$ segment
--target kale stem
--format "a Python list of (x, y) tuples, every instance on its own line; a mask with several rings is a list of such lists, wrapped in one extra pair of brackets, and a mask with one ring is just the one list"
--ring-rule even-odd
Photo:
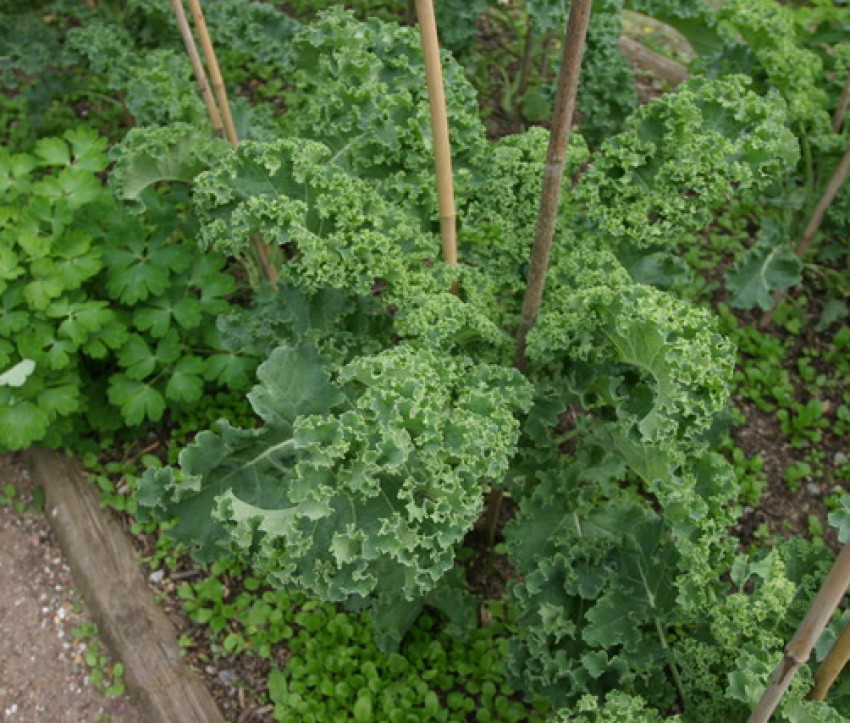
[(808, 140), (806, 133), (801, 131), (801, 141), (804, 163), (805, 195), (804, 208), (807, 214), (811, 211), (811, 198), (815, 181), (815, 177), (811, 146)]
[(485, 533), (487, 546), (491, 553), (494, 546), (497, 525), (504, 495), (504, 491), (500, 489), (495, 489), (490, 491), (486, 502), (485, 521)]
[(662, 646), (669, 656), (668, 666), (675, 686), (677, 690), (683, 709), (687, 708), (684, 688), (678, 668), (673, 657), (666, 639), (664, 633), (660, 620), (656, 617), (655, 622), (659, 640)]

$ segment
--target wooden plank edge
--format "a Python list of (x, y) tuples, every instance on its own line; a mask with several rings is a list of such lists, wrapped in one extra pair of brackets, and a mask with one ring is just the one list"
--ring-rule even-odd
[(135, 553), (120, 523), (110, 510), (101, 509), (98, 489), (87, 481), (85, 471), (77, 462), (59, 453), (33, 448), (24, 454), (32, 476), (45, 490), (45, 514), (59, 541), (75, 580), (87, 603), (93, 620), (99, 627), (110, 652), (123, 663), (127, 687), (142, 716), (152, 723), (221, 723), (224, 719), (211, 695), (198, 676), (180, 656), (176, 631), (164, 612), (157, 606), (137, 564)]
[(623, 56), (643, 70), (651, 73), (675, 87), (688, 79), (689, 73), (685, 66), (662, 55), (644, 46), (639, 42), (623, 34), (618, 41), (618, 47)]

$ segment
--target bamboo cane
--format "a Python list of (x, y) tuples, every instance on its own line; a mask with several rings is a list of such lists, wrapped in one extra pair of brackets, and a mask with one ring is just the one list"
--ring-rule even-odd
[[(803, 258), (808, 250), (811, 242), (819, 230), (827, 212), (835, 197), (850, 173), (850, 143), (849, 143), (824, 192), (810, 219), (802, 236), (795, 250), (796, 256)], [(768, 325), (772, 320), (777, 304), (785, 295), (785, 291), (779, 291), (774, 296), (774, 306), (763, 315), (759, 323), (763, 327)]]
[(435, 152), (443, 260), (450, 265), (457, 265), (456, 219), (447, 113), (433, 0), (416, 0), (416, 11), (420, 30), (429, 98), (432, 132)]
[(850, 73), (848, 75), (839, 98), (838, 104), (833, 116), (833, 129), (835, 133), (839, 133), (843, 125), (848, 105), (850, 102)]
[(189, 5), (199, 37), (211, 80), (213, 89), (222, 118), (227, 140), (234, 146), (238, 145), (238, 140), (231, 112), (226, 89), (214, 49), (206, 23), (202, 8), (199, 0), (189, 0)]
[(207, 109), (214, 132), (218, 137), (224, 137), (224, 130), (221, 115), (213, 96), (207, 76), (202, 63), (183, 7), (182, 0), (170, 0), (180, 32), (201, 91), (201, 94)]
[(796, 249), (797, 255), (802, 258), (808, 249), (812, 239), (818, 231), (831, 204), (850, 172), (850, 143), (846, 149), (827, 186), (805, 229), (803, 236)]
[(591, 0), (573, 0), (564, 41), (555, 105), (547, 155), (542, 194), (528, 280), (516, 340), (515, 366), (523, 371), (527, 363), (525, 355), (526, 337), (535, 322), (540, 308), (553, 238), (568, 143), (571, 133), (580, 69), (591, 10)]
[(529, 78), (531, 70), (532, 53), (534, 37), (534, 32), (531, 20), (529, 18), (528, 25), (523, 42), (523, 50), (520, 67), (516, 98), (517, 102), (514, 111), (515, 121), (522, 122), (522, 113), (520, 105), (520, 101), (527, 91)]
[[(198, 6), (198, 14), (194, 15), (197, 24), (199, 16), (205, 30), (198, 29), (203, 41), (204, 33), (211, 54), (206, 57), (211, 58), (215, 68), (215, 74), (221, 86), (222, 92), (218, 99), (226, 110), (225, 116), (229, 119), (230, 131), (223, 122), (221, 113), (214, 97), (183, 7), (182, 0), (171, 0), (177, 23), (205, 102), (215, 134), (228, 140), (234, 148), (239, 142), (233, 126), (226, 94), (220, 71), (218, 67), (200, 7)], [(267, 281), (274, 286), (277, 280), (277, 272), (271, 261), (269, 247), (255, 234), (250, 241), (260, 266)], [(197, 0), (190, 0), (194, 11)]]
[(809, 700), (823, 700), (837, 677), (850, 659), (850, 621), (848, 621), (840, 635), (833, 645), (814, 675), (815, 683), (808, 696)]
[(793, 638), (786, 647), (783, 658), (775, 670), (771, 681), (749, 719), (747, 723), (767, 723), (800, 666), (807, 661), (816, 642), (828, 623), (850, 584), (850, 543), (845, 543), (831, 570)]

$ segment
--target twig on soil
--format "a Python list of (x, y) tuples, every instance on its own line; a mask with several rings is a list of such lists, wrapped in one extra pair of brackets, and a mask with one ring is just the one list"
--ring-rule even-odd
[(192, 577), (196, 577), (202, 574), (202, 571), (197, 569), (193, 569), (185, 571), (170, 573), (169, 578), (173, 581), (181, 581), (192, 578)]
[(133, 453), (124, 457), (124, 462), (134, 461), (147, 454), (157, 449), (161, 446), (161, 442), (158, 440)]

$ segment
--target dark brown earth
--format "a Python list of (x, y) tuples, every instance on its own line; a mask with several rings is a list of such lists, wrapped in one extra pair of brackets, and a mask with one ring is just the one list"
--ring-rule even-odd
[(812, 482), (802, 484), (798, 490), (791, 490), (783, 478), (786, 469), (797, 460), (792, 449), (788, 447), (775, 417), (760, 411), (754, 404), (745, 400), (738, 400), (738, 407), (746, 414), (747, 422), (735, 431), (734, 437), (736, 442), (748, 457), (761, 456), (764, 461), (764, 473), (767, 485), (756, 506), (746, 508), (734, 530), (744, 544), (751, 542), (760, 526), (765, 526), (773, 535), (784, 536), (796, 534), (807, 538), (811, 537), (808, 520), (811, 515), (815, 516), (823, 528), (824, 540), (836, 552), (839, 546), (835, 530), (828, 525), (827, 518), (829, 511), (824, 498), (833, 490), (825, 489), (820, 483)]

